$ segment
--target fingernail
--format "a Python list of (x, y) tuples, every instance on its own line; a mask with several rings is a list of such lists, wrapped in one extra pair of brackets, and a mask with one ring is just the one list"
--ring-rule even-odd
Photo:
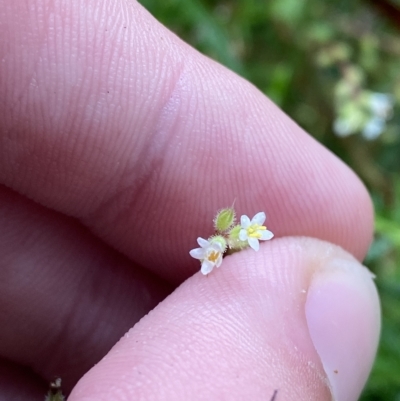
[(380, 309), (378, 297), (372, 274), (354, 259), (350, 258), (330, 259), (327, 265), (318, 270), (313, 277), (307, 296), (306, 307), (306, 317), (310, 335), (316, 350), (319, 355), (331, 387), (332, 394), (335, 401), (356, 401), (361, 393), (370, 372), (376, 352), (379, 339), (380, 325)]

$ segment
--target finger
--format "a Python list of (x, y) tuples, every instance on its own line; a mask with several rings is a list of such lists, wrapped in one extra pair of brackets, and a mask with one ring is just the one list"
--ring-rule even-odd
[(102, 358), (121, 336), (170, 292), (166, 285), (93, 237), (88, 230), (72, 219), (33, 203), (6, 189), (0, 189), (0, 356), (31, 368), (48, 382), (56, 376), (62, 376), (64, 389), (70, 389), (84, 373)]
[(28, 12), (31, 2), (3, 2), (0, 17), (6, 39), (1, 50), (1, 97), (0, 182), (51, 208), (77, 217), (93, 231), (129, 257), (171, 279), (180, 280), (189, 274), (187, 253), (197, 236), (210, 234), (213, 214), (217, 209), (231, 204), (235, 198), (239, 214), (267, 211), (271, 228), (277, 236), (299, 234), (321, 238), (340, 245), (361, 259), (371, 241), (372, 225), (371, 204), (365, 189), (352, 172), (330, 153), (313, 140), (249, 83), (196, 52), (159, 24), (137, 3), (122, 1), (54, 1), (50, 6), (42, 0), (36, 0), (36, 13)]
[(346, 252), (330, 244), (313, 239), (293, 238), (276, 239), (258, 253), (247, 251), (227, 257), (220, 269), (205, 277), (199, 273), (188, 280), (137, 325), (111, 350), (109, 354), (80, 381), (71, 394), (69, 401), (136, 400), (215, 400), (220, 399), (266, 401), (278, 389), (277, 400), (356, 401), (368, 376), (376, 350), (379, 334), (379, 302), (371, 274)]

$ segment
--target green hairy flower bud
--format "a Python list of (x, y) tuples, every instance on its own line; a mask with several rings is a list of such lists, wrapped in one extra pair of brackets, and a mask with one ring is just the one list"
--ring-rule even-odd
[(225, 252), (227, 247), (227, 243), (226, 239), (222, 236), (221, 235), (217, 235), (209, 238), (208, 240), (211, 244), (215, 243), (219, 243), (221, 246), (223, 252)]
[(235, 222), (235, 212), (233, 208), (233, 207), (229, 208), (225, 208), (219, 211), (216, 216), (214, 220), (214, 224), (216, 231), (220, 232), (221, 233), (225, 232), (230, 229)]
[(239, 237), (240, 230), (242, 229), (241, 225), (235, 225), (230, 231), (228, 235), (228, 244), (231, 249), (236, 250), (240, 250), (248, 247), (249, 245), (247, 241), (241, 241)]

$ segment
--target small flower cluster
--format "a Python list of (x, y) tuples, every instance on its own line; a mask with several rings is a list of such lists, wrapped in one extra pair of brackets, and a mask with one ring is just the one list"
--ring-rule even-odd
[(259, 251), (259, 241), (269, 240), (273, 238), (273, 233), (267, 229), (267, 227), (263, 225), (266, 219), (266, 214), (262, 212), (257, 213), (251, 220), (247, 215), (241, 215), (240, 224), (236, 224), (236, 216), (233, 207), (223, 209), (218, 212), (214, 220), (214, 226), (216, 233), (207, 240), (200, 237), (196, 240), (201, 247), (190, 251), (190, 256), (201, 261), (201, 272), (205, 275), (209, 274), (214, 268), (221, 265), (224, 253), (231, 251), (232, 252), (238, 251), (250, 247), (256, 251)]
[(394, 105), (394, 98), (391, 94), (372, 92), (365, 90), (359, 90), (356, 98), (352, 98), (347, 101), (343, 101), (338, 109), (338, 117), (335, 119), (333, 129), (336, 134), (341, 137), (345, 137), (360, 131), (363, 137), (367, 140), (374, 140), (380, 136), (386, 129), (387, 122), (390, 118), (392, 114)]

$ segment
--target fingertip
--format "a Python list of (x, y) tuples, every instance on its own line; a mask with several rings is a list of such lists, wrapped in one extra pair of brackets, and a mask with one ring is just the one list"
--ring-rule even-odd
[(320, 357), (336, 401), (353, 401), (357, 400), (365, 384), (374, 360), (378, 344), (380, 331), (380, 309), (379, 300), (376, 288), (373, 282), (373, 275), (364, 267), (353, 258), (344, 253), (336, 252), (327, 264), (314, 275), (308, 292), (306, 306), (306, 318), (312, 341)]

